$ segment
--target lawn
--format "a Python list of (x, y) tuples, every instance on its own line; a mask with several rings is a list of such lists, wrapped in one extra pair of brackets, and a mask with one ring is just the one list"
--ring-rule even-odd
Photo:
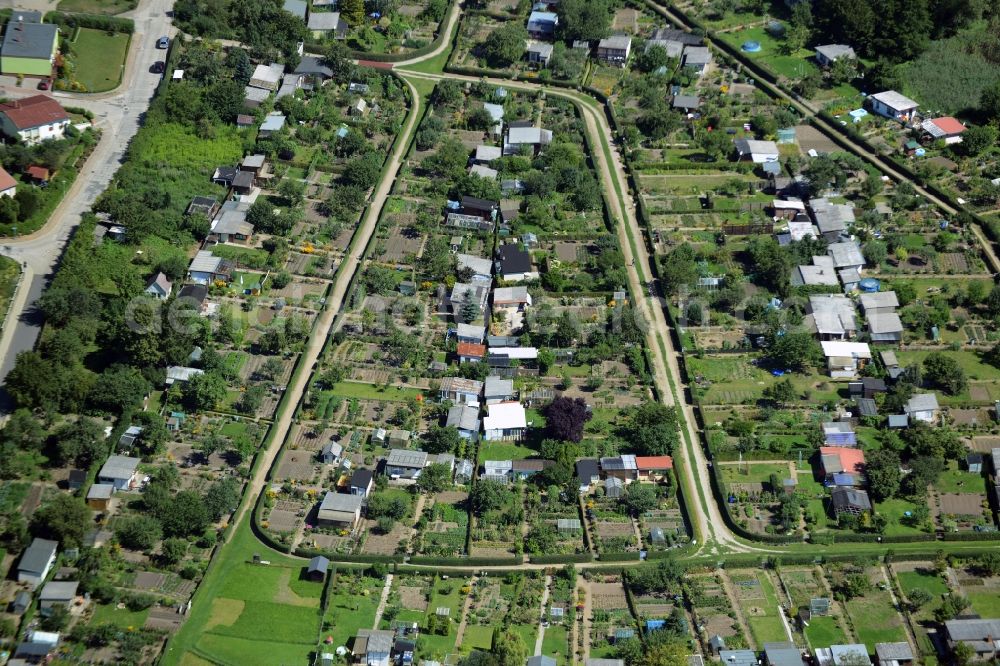
[[(566, 627), (559, 625), (554, 625), (545, 629), (545, 632), (542, 644), (542, 655), (552, 657), (561, 665), (568, 663), (567, 657), (569, 652), (568, 639), (568, 633)], [(533, 650), (534, 645), (528, 645), (529, 652)]]
[(844, 603), (851, 617), (860, 641), (866, 645), (872, 654), (876, 643), (906, 641), (906, 635), (900, 615), (894, 610), (890, 595), (886, 592), (871, 590), (863, 597), (857, 597)]
[(465, 630), (461, 646), (463, 653), (473, 649), (489, 650), (492, 642), (493, 627), (488, 625), (468, 625)]
[[(784, 641), (789, 639), (784, 625), (779, 615), (779, 605), (774, 588), (769, 578), (764, 573), (748, 572), (732, 572), (731, 577), (738, 591), (743, 587), (748, 591), (739, 601), (756, 643), (762, 645), (767, 642)], [(759, 586), (756, 593), (750, 591), (756, 586), (742, 586), (740, 582), (757, 580)]]
[[(947, 356), (957, 361), (970, 379), (989, 380), (1000, 380), (1000, 369), (994, 367), (981, 361), (980, 356), (977, 352), (962, 350), (956, 351), (948, 350)], [(901, 367), (922, 363), (931, 352), (927, 351), (898, 351), (897, 357)]]
[(127, 609), (119, 609), (113, 605), (98, 604), (95, 608), (95, 611), (90, 623), (93, 626), (104, 624), (112, 624), (122, 629), (143, 627), (149, 614), (149, 609), (145, 609), (140, 611), (130, 611)]
[(122, 13), (134, 9), (138, 5), (138, 0), (60, 0), (57, 6), (57, 10), (61, 12), (74, 13), (97, 14), (106, 14), (110, 15)]
[[(328, 627), (324, 633), (324, 637), (330, 636), (335, 646), (346, 645), (359, 629), (372, 627), (380, 596), (380, 586), (370, 579), (363, 579), (365, 584), (361, 594), (352, 594), (348, 592), (340, 592), (331, 595), (328, 609), (325, 617)], [(345, 574), (338, 574), (338, 583), (339, 577)]]
[(537, 455), (537, 451), (519, 444), (508, 442), (483, 442), (480, 446), (481, 449), (480, 460), (515, 460), (527, 458)]
[(983, 491), (984, 487), (983, 477), (978, 473), (973, 473), (959, 468), (957, 461), (948, 461), (946, 469), (934, 484), (934, 489), (942, 493), (978, 493)]
[(785, 55), (781, 50), (781, 41), (771, 36), (764, 27), (757, 27), (744, 30), (722, 34), (721, 37), (738, 49), (747, 41), (756, 41), (760, 43), (761, 51), (754, 53), (746, 53), (746, 56), (778, 75), (791, 79), (800, 79), (807, 75), (818, 71), (816, 65), (808, 58), (812, 55), (812, 51), (807, 49), (799, 49), (795, 54)]
[(814, 648), (823, 647), (838, 644), (844, 644), (848, 642), (835, 617), (829, 616), (818, 616), (810, 619), (808, 627), (806, 627), (804, 632), (810, 646)]
[(982, 617), (987, 618), (991, 618), (1000, 617), (1000, 595), (989, 592), (969, 592), (967, 595), (973, 610)]
[(900, 535), (912, 535), (923, 533), (920, 529), (904, 523), (905, 513), (913, 511), (917, 505), (906, 500), (898, 498), (892, 498), (876, 504), (875, 508), (875, 512), (885, 517), (887, 521), (886, 534), (891, 536)]
[(120, 82), (130, 39), (129, 34), (117, 33), (109, 34), (105, 31), (87, 28), (79, 28), (72, 48), (76, 55), (76, 80), (84, 86), (85, 92), (103, 92), (116, 88)]

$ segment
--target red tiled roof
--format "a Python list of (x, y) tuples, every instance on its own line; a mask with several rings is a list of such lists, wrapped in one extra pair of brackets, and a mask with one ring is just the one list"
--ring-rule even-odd
[(485, 356), (486, 350), (486, 346), (482, 344), (468, 343), (463, 342), (457, 344), (457, 352), (459, 356), (468, 357), (481, 357)]
[(960, 121), (953, 117), (940, 117), (932, 120), (932, 122), (946, 134), (949, 135), (956, 135), (965, 131), (966, 127)]
[(664, 455), (662, 456), (636, 456), (636, 461), (637, 469), (641, 471), (651, 470), (672, 469), (673, 466), (672, 457)]
[(52, 98), (45, 95), (35, 95), (30, 97), (12, 101), (4, 104), (0, 104), (0, 112), (8, 117), (18, 130), (34, 128), (61, 121), (67, 120), (68, 116), (59, 103)]
[(27, 175), (36, 180), (48, 180), (50, 176), (50, 172), (48, 168), (43, 167), (36, 165), (31, 165), (26, 170)]
[(821, 456), (830, 455), (834, 455), (839, 457), (841, 465), (845, 472), (850, 473), (862, 473), (865, 462), (864, 452), (862, 450), (848, 447), (820, 447), (819, 451)]
[(17, 184), (16, 180), (4, 169), (0, 166), (0, 192), (5, 191), (11, 188), (15, 188)]

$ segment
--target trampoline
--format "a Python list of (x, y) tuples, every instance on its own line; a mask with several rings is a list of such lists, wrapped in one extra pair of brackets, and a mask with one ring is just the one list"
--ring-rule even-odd
[(760, 42), (756, 41), (747, 41), (742, 44), (741, 49), (745, 52), (752, 53), (761, 52), (761, 47)]

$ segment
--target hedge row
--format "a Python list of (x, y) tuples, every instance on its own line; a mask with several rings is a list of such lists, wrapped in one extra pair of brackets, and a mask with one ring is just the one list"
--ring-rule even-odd
[(565, 554), (547, 555), (534, 555), (530, 556), (530, 562), (537, 564), (555, 564), (576, 563), (589, 562), (594, 560), (593, 553), (586, 553)]
[(639, 559), (639, 551), (634, 552), (601, 552), (598, 559), (603, 562), (617, 562), (634, 561)]
[(448, 566), (504, 566), (519, 565), (524, 563), (524, 558), (521, 556), (506, 558), (497, 557), (493, 558), (485, 557), (470, 557), (466, 558), (460, 557), (455, 558), (426, 556), (414, 556), (409, 559), (408, 563), (415, 565)]
[(44, 19), (47, 22), (56, 24), (63, 30), (79, 28), (88, 28), (126, 34), (133, 34), (135, 30), (134, 20), (110, 16), (87, 14), (71, 14), (55, 11), (46, 12)]
[(292, 554), (298, 557), (307, 558), (312, 558), (318, 556), (322, 556), (327, 557), (334, 561), (339, 562), (370, 564), (380, 563), (385, 564), (402, 563), (404, 559), (403, 555), (394, 554), (390, 555), (378, 554), (332, 554), (328, 551), (324, 551), (319, 549), (303, 548), (297, 548)]

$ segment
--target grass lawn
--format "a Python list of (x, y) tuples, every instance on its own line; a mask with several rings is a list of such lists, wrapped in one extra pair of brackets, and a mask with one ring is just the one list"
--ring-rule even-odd
[(908, 595), (913, 589), (923, 589), (935, 596), (943, 595), (948, 592), (948, 587), (945, 581), (939, 576), (931, 571), (916, 570), (916, 571), (901, 572), (896, 575), (903, 593)]
[(893, 608), (891, 598), (888, 592), (874, 590), (869, 592), (863, 597), (858, 597), (844, 603), (857, 631), (860, 641), (868, 647), (870, 653), (874, 653), (875, 643), (905, 641), (907, 638), (900, 615)]
[(443, 663), (446, 656), (454, 651), (455, 634), (454, 633), (456, 627), (453, 627), (451, 633), (446, 636), (434, 634), (422, 633), (418, 639), (417, 650), (421, 659), (438, 661)]
[[(324, 619), (330, 627), (324, 632), (324, 637), (329, 636), (333, 638), (333, 646), (346, 645), (359, 629), (372, 627), (380, 596), (380, 588), (372, 581), (371, 585), (366, 585), (361, 594), (350, 594), (346, 592), (341, 592), (331, 595), (328, 609)], [(371, 579), (365, 579), (366, 583)]]
[(969, 592), (967, 595), (973, 610), (977, 612), (980, 616), (985, 618), (1000, 617), (1000, 596), (995, 593), (983, 592)]
[(115, 88), (119, 85), (130, 39), (130, 35), (119, 33), (109, 35), (104, 31), (81, 27), (73, 44), (73, 50), (76, 54), (76, 77), (78, 82), (84, 86), (87, 92), (104, 92)]
[[(778, 614), (779, 610), (777, 596), (770, 580), (766, 575), (753, 572), (732, 572), (731, 577), (738, 591), (742, 586), (738, 582), (754, 580), (758, 581), (757, 598), (740, 598), (740, 603), (756, 643), (762, 645), (767, 642), (787, 641), (788, 637), (783, 623)], [(754, 590), (751, 585), (747, 590)]]
[[(956, 360), (966, 373), (969, 379), (992, 380), (1000, 380), (1000, 369), (996, 368), (981, 361), (980, 356), (977, 352), (964, 350), (954, 351), (949, 350), (946, 355)], [(927, 351), (898, 351), (897, 356), (901, 367), (917, 364), (922, 364), (924, 360), (931, 352)]]
[(813, 53), (807, 49), (800, 49), (795, 54), (786, 55), (781, 52), (781, 40), (772, 37), (763, 26), (722, 34), (721, 38), (739, 49), (745, 41), (758, 41), (761, 47), (759, 52), (745, 54), (750, 58), (777, 74), (790, 79), (799, 79), (811, 73), (818, 71), (816, 65), (808, 59)]
[(745, 463), (736, 465), (719, 465), (724, 480), (728, 483), (768, 482), (773, 473), (781, 479), (787, 478), (789, 474), (789, 464), (753, 463)]
[[(542, 644), (542, 655), (554, 658), (559, 665), (568, 663), (567, 656), (569, 652), (568, 637), (567, 629), (563, 626), (559, 625), (554, 625), (545, 629), (545, 632)], [(533, 644), (527, 646), (529, 651), (533, 651)]]
[(805, 628), (805, 634), (810, 646), (814, 648), (821, 647), (825, 647), (836, 644), (844, 644), (848, 642), (835, 617), (829, 616), (820, 616), (809, 619), (809, 626)]
[[(272, 666), (277, 663), (308, 663), (315, 648), (315, 642), (303, 643), (285, 643), (254, 639), (232, 637), (209, 633), (204, 635), (199, 641), (195, 654), (209, 657), (213, 663), (240, 664), (244, 666)], [(259, 635), (265, 636), (270, 635), (266, 630)]]
[(60, 0), (57, 6), (57, 10), (61, 12), (96, 14), (106, 14), (110, 15), (117, 14), (134, 9), (138, 5), (138, 0)]
[(973, 473), (960, 469), (956, 460), (948, 461), (946, 469), (934, 484), (934, 488), (941, 493), (978, 493), (984, 490), (984, 478), (978, 473)]
[(898, 498), (892, 498), (876, 504), (875, 511), (886, 518), (887, 524), (885, 533), (888, 535), (909, 535), (923, 533), (919, 528), (904, 524), (905, 512), (909, 511), (911, 512), (916, 508), (915, 504), (906, 500)]
[(386, 388), (370, 384), (346, 381), (334, 385), (331, 390), (333, 394), (349, 398), (392, 401), (404, 401), (420, 394), (420, 390), (407, 388), (391, 387)]
[(481, 445), (481, 460), (515, 460), (527, 458), (537, 455), (536, 451), (522, 445), (510, 442), (483, 442)]
[(491, 647), (492, 639), (493, 627), (488, 625), (468, 625), (464, 633), (461, 648), (464, 653), (472, 649), (482, 649), (487, 650)]
[(149, 609), (134, 612), (127, 609), (119, 609), (112, 605), (98, 604), (95, 609), (90, 625), (111, 624), (123, 629), (131, 627), (136, 628), (140, 628), (144, 625), (149, 613)]

